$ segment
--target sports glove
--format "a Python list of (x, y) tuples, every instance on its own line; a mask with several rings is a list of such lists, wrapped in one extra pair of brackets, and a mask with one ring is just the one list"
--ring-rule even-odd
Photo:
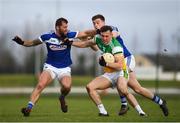
[(21, 45), (25, 44), (23, 43), (25, 42), (21, 40), (23, 39), (19, 38), (21, 37), (15, 36), (12, 40)]
[(103, 56), (101, 56), (99, 60), (99, 64), (102, 66), (106, 66), (107, 64)]
[(60, 33), (61, 37), (59, 37), (59, 40), (63, 41), (61, 43), (61, 45), (72, 45), (73, 41), (69, 40), (67, 36), (67, 34), (66, 36), (63, 32), (61, 35)]
[(73, 41), (68, 39), (69, 38), (65, 38), (65, 39), (61, 41), (63, 42), (62, 45), (72, 45)]

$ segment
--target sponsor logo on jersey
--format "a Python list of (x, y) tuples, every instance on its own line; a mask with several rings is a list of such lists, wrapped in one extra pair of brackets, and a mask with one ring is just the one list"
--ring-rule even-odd
[(67, 45), (51, 45), (49, 46), (51, 50), (57, 51), (58, 50), (63, 50), (67, 49)]
[(63, 42), (62, 41), (55, 38), (51, 38), (50, 40), (46, 41), (47, 43), (59, 45)]

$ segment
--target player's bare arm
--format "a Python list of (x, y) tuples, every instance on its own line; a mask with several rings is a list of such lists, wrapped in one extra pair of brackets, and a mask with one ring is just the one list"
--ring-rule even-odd
[(19, 36), (15, 36), (12, 40), (19, 44), (20, 45), (22, 45), (28, 47), (35, 46), (43, 43), (38, 39), (30, 40), (22, 40)]
[[(78, 38), (82, 41), (94, 40), (93, 39), (93, 37), (87, 37), (83, 38)], [(99, 49), (97, 45), (92, 45), (94, 46), (90, 46), (91, 49), (96, 52), (96, 51), (100, 50)]]
[(92, 36), (96, 35), (96, 30), (92, 29), (90, 30), (86, 30), (78, 33), (77, 39), (78, 38), (90, 37), (94, 37)]
[(115, 61), (114, 63), (108, 63), (107, 66), (108, 67), (112, 68), (116, 70), (122, 70), (123, 69), (124, 61), (124, 57), (122, 53), (119, 53), (114, 55)]
[(102, 67), (103, 66), (111, 68), (115, 70), (119, 70), (118, 71), (123, 69), (124, 61), (124, 57), (122, 53), (119, 53), (114, 55), (115, 62), (111, 63), (107, 63), (102, 55), (101, 58), (100, 56), (99, 63)]
[(73, 40), (72, 45), (79, 48), (84, 48), (89, 47), (97, 44), (92, 40), (87, 40), (89, 41), (74, 41)]
[(35, 40), (24, 41), (24, 45), (22, 45), (28, 47), (35, 46), (43, 43), (38, 39), (33, 39)]

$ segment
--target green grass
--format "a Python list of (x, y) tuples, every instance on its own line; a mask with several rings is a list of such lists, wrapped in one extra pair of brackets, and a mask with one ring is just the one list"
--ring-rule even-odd
[[(35, 86), (37, 82), (38, 79), (33, 75), (31, 74), (1, 74), (0, 77), (0, 87), (20, 87), (31, 86)], [(93, 79), (93, 77), (91, 76), (72, 76), (72, 85), (75, 86), (87, 86), (85, 85)], [(159, 83), (159, 87), (169, 87), (180, 88), (180, 82), (170, 81), (160, 81)], [(155, 81), (153, 80), (139, 80), (139, 82), (140, 82), (142, 86), (147, 87), (155, 87)], [(54, 84), (52, 82), (52, 84), (50, 86)]]
[(96, 122), (129, 122), (127, 121), (136, 122), (151, 122), (155, 121), (164, 122), (169, 122), (180, 121), (180, 104), (180, 99), (178, 95), (170, 96), (162, 96), (167, 100), (170, 113), (171, 114), (167, 117), (163, 116), (163, 115), (158, 105), (154, 104), (153, 102), (146, 99), (138, 96), (137, 98), (140, 104), (144, 110), (148, 115), (148, 117), (142, 117), (138, 116), (137, 112), (131, 107), (127, 114), (123, 116), (118, 116), (117, 113), (119, 109), (120, 106), (118, 96), (113, 95), (109, 96), (104, 96), (102, 99), (104, 104), (108, 111), (110, 115), (110, 117), (100, 117), (97, 115), (98, 111), (96, 107), (92, 102), (87, 95), (69, 95), (67, 99), (69, 107), (69, 109), (68, 113), (62, 113), (59, 108), (59, 103), (56, 95), (43, 95), (33, 110), (30, 117), (23, 117), (21, 113), (20, 114), (20, 109), (27, 104), (28, 100), (28, 96), (22, 95), (1, 95), (0, 98), (0, 122), (9, 122), (13, 121), (18, 122), (31, 122), (29, 121), (47, 122), (51, 121), (52, 122), (83, 122), (87, 121)]

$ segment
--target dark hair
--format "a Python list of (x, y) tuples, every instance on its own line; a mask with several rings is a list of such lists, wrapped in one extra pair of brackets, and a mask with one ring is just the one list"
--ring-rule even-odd
[(108, 31), (112, 32), (112, 30), (113, 30), (111, 26), (105, 25), (106, 26), (102, 26), (100, 29), (100, 32), (104, 32)]
[(67, 24), (68, 22), (68, 20), (64, 18), (60, 17), (62, 18), (57, 19), (55, 25), (56, 26), (61, 26), (63, 22)]
[(96, 15), (95, 14), (92, 18), (92, 22), (93, 21), (97, 19), (102, 19), (100, 20), (105, 21), (105, 17), (103, 15), (99, 14)]

